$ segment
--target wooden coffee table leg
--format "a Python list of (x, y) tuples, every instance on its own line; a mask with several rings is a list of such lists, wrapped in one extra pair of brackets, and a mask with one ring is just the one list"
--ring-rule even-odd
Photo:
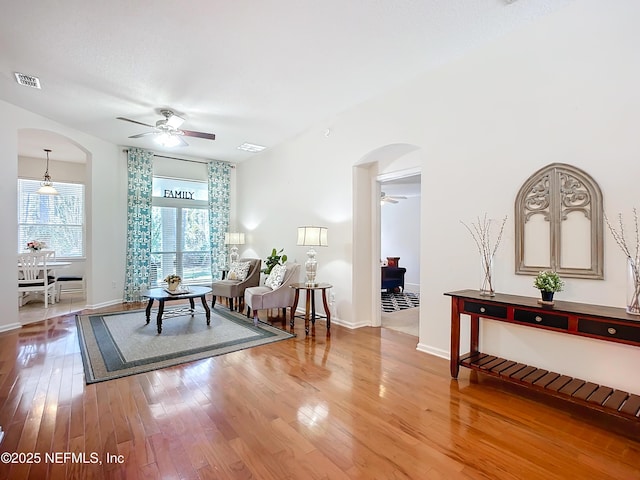
[(207, 304), (205, 297), (205, 295), (203, 295), (199, 298), (201, 298), (201, 301), (206, 313), (207, 323), (207, 325), (210, 325), (210, 318), (211, 314), (209, 306)]
[(190, 308), (191, 312), (191, 316), (194, 316), (195, 311), (195, 307), (194, 300), (193, 298), (189, 298)]
[(159, 302), (159, 307), (157, 317), (157, 330), (158, 334), (162, 334), (162, 317), (164, 309), (164, 300), (160, 299)]
[(146, 324), (149, 324), (150, 322), (150, 314), (151, 310), (154, 300), (153, 298), (150, 298), (148, 302), (148, 304), (146, 308)]

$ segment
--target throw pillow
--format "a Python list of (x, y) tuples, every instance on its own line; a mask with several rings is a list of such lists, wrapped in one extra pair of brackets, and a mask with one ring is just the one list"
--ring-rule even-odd
[(230, 265), (229, 272), (227, 278), (230, 280), (235, 280), (244, 281), (248, 274), (250, 266), (250, 262), (235, 262)]
[(272, 269), (270, 274), (265, 282), (265, 286), (269, 287), (274, 290), (281, 286), (285, 276), (286, 270), (286, 265), (275, 265)]

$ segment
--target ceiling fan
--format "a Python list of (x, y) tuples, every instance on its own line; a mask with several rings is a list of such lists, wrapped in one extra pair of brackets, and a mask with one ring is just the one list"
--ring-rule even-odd
[(155, 126), (134, 120), (122, 117), (117, 117), (117, 119), (153, 128), (152, 131), (131, 136), (128, 138), (140, 138), (148, 136), (157, 136), (156, 141), (163, 146), (167, 147), (178, 146), (187, 146), (188, 144), (182, 137), (187, 136), (215, 140), (215, 134), (186, 130), (179, 128), (185, 120), (172, 111), (167, 109), (163, 109), (159, 111), (165, 118), (157, 121)]
[(403, 200), (407, 198), (406, 196), (396, 196), (386, 195), (386, 193), (385, 192), (381, 192), (381, 204), (386, 203), (397, 204), (399, 200)]

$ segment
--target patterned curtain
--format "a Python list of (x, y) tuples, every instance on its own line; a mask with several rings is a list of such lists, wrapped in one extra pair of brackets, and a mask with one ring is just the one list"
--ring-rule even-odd
[(152, 167), (153, 152), (135, 148), (129, 148), (127, 161), (128, 179), (127, 210), (127, 240), (126, 267), (124, 291), (124, 302), (131, 302), (139, 301), (141, 297), (141, 292), (148, 288), (149, 282), (149, 269), (151, 246), (152, 185), (153, 176)]
[(208, 167), (209, 216), (211, 249), (211, 270), (213, 279), (220, 279), (219, 275), (220, 269), (225, 265), (226, 249), (224, 242), (225, 232), (228, 232), (230, 217), (230, 175), (231, 165), (224, 162), (209, 162)]

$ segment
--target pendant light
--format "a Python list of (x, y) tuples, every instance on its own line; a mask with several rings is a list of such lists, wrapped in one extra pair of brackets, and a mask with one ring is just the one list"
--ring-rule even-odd
[(41, 186), (36, 193), (43, 195), (58, 195), (58, 191), (54, 187), (48, 172), (49, 160), (49, 153), (52, 151), (49, 149), (43, 149), (46, 153), (47, 160), (46, 165), (46, 170), (44, 176), (44, 180), (41, 184)]

